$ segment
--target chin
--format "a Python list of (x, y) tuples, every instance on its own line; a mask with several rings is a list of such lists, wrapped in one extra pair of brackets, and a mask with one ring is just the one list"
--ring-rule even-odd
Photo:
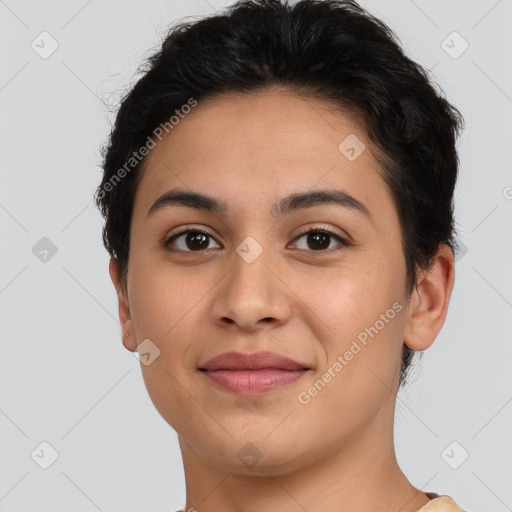
[[(308, 451), (298, 451), (297, 446), (303, 447), (302, 443), (293, 441), (286, 445), (283, 440), (277, 437), (273, 440), (251, 441), (249, 435), (243, 440), (237, 440), (229, 439), (227, 446), (217, 443), (208, 444), (202, 454), (208, 458), (210, 464), (217, 467), (223, 471), (237, 475), (258, 476), (264, 477), (285, 475), (314, 462), (318, 455), (316, 449), (308, 446)], [(217, 447), (217, 451), (213, 449), (213, 445)]]

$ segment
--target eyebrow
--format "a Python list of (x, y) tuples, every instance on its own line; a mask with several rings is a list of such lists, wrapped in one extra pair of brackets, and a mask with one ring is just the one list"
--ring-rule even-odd
[[(343, 208), (349, 209), (364, 215), (370, 222), (374, 222), (369, 210), (364, 204), (343, 190), (326, 189), (291, 194), (283, 198), (272, 206), (271, 213), (274, 217), (282, 217), (296, 211), (321, 205), (336, 205)], [(147, 212), (149, 216), (162, 209), (172, 206), (183, 206), (213, 213), (224, 216), (228, 214), (229, 210), (226, 202), (202, 193), (179, 189), (174, 189), (165, 193), (156, 200)]]

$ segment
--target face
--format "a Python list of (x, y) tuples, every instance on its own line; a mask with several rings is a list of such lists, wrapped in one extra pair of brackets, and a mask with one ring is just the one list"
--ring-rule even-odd
[[(182, 449), (207, 463), (229, 471), (248, 474), (279, 473), (308, 464), (333, 449), (341, 450), (363, 436), (375, 443), (390, 428), (407, 319), (403, 296), (405, 285), (405, 266), (398, 215), (363, 127), (353, 118), (324, 103), (288, 91), (272, 89), (247, 96), (224, 95), (201, 102), (148, 154), (134, 203), (124, 318), (131, 318), (130, 336), (124, 345), (131, 351), (145, 339), (152, 363), (140, 365), (148, 392), (159, 413), (177, 431)], [(248, 379), (239, 373), (239, 392), (227, 390), (200, 370), (210, 358), (228, 352), (254, 353), (266, 350), (290, 358), (309, 370), (297, 372), (297, 379), (271, 389), (252, 387), (253, 395), (243, 388)], [(150, 214), (151, 207), (168, 191), (206, 194), (225, 206), (226, 211), (195, 207), (184, 201), (161, 200)], [(326, 195), (285, 201), (289, 196), (320, 192), (337, 193), (338, 203)], [(246, 454), (262, 458), (251, 468), (243, 458)]]

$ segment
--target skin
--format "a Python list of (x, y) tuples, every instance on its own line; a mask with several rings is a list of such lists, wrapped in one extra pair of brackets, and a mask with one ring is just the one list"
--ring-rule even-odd
[[(201, 512), (334, 511), (414, 512), (430, 501), (426, 495), (410, 483), (397, 464), (393, 439), (393, 422), (403, 343), (417, 352), (431, 347), (445, 320), (455, 277), (453, 252), (443, 244), (431, 271), (421, 273), (409, 303), (404, 303), (405, 269), (398, 215), (363, 126), (351, 115), (339, 112), (324, 102), (276, 87), (248, 95), (225, 94), (201, 102), (148, 154), (134, 203), (127, 281), (121, 281), (115, 259), (110, 262), (110, 274), (117, 292), (124, 347), (133, 352), (141, 341), (149, 338), (161, 353), (150, 365), (140, 365), (149, 395), (160, 414), (177, 432), (184, 463), (187, 496), (185, 509)], [(273, 350), (313, 368), (298, 381), (258, 397), (245, 397), (217, 389), (197, 368), (213, 356), (230, 351), (250, 352)], [(368, 207), (374, 222), (355, 211), (334, 205), (322, 205), (296, 211), (278, 220), (270, 214), (271, 205), (288, 194), (321, 188), (343, 189)], [(395, 302), (404, 306), (323, 389), (306, 404), (298, 402), (298, 393), (308, 390), (365, 329), (373, 325)], [(224, 216), (183, 206), (166, 207), (147, 217), (148, 210), (158, 197), (174, 187), (202, 192), (226, 201), (230, 212)], [(164, 246), (165, 239), (187, 229), (201, 229), (211, 235), (201, 252), (186, 243), (186, 235), (174, 241), (175, 251)], [(343, 247), (334, 236), (327, 239), (325, 248), (315, 250), (315, 241), (299, 230), (310, 227), (323, 227), (353, 242)], [(355, 161), (348, 160), (337, 147), (351, 133), (367, 146)], [(248, 235), (254, 238), (264, 251), (250, 264), (235, 251)], [(237, 455), (250, 441), (262, 457), (252, 466), (245, 465)]]

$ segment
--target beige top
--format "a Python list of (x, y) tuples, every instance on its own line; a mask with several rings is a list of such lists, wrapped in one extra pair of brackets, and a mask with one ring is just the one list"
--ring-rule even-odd
[[(433, 499), (427, 504), (416, 512), (465, 512), (456, 504), (452, 498), (446, 495), (442, 495)], [(179, 512), (184, 512), (180, 510)]]
[(446, 495), (442, 495), (433, 499), (428, 503), (419, 509), (417, 512), (464, 512), (454, 501), (452, 498)]

